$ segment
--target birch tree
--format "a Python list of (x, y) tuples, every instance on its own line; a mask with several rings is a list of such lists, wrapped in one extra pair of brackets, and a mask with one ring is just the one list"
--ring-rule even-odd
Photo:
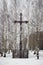
[[(3, 7), (2, 18), (3, 24), (2, 22), (3, 28), (2, 36), (3, 48), (5, 54), (6, 52), (7, 47), (6, 40), (7, 42), (5, 35), (6, 27), (5, 29), (6, 17), (7, 9), (7, 5), (5, 0), (3, 0)], [(6, 54), (3, 55), (6, 56)]]

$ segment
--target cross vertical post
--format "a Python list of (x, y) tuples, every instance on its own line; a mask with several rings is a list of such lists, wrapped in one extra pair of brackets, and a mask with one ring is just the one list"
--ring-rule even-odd
[(22, 42), (21, 38), (22, 26), (22, 13), (20, 13), (20, 58), (22, 57), (21, 53), (22, 55), (21, 51), (22, 53)]

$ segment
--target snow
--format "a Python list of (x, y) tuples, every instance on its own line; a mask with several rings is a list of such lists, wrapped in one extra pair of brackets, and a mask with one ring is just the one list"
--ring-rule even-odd
[(29, 58), (28, 59), (24, 59), (14, 58), (13, 60), (12, 56), (12, 53), (8, 54), (7, 52), (7, 57), (6, 58), (2, 57), (0, 57), (0, 65), (21, 65), (19, 64), (24, 65), (43, 65), (43, 52), (42, 49), (39, 53), (39, 59), (37, 59), (36, 55), (33, 54), (33, 51), (29, 51), (30, 55), (29, 53)]

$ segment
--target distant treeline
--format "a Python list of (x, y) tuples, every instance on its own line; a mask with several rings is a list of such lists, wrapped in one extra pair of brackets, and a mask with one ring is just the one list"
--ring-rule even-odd
[(39, 32), (39, 40), (37, 40), (37, 35), (38, 37), (37, 32), (34, 33), (30, 35), (29, 40), (30, 49), (36, 49), (34, 48), (38, 45), (40, 50), (43, 50), (43, 31)]

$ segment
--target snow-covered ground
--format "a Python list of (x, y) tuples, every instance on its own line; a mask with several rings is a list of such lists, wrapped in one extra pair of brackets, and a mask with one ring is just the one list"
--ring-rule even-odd
[(33, 50), (32, 53), (30, 50), (29, 54), (30, 52), (29, 57), (28, 59), (19, 59), (15, 58), (17, 59), (14, 58), (13, 60), (12, 55), (11, 53), (6, 55), (8, 56), (6, 58), (2, 57), (0, 57), (0, 65), (43, 65), (43, 50), (41, 50), (39, 54), (39, 59), (37, 59), (36, 55), (33, 54)]

